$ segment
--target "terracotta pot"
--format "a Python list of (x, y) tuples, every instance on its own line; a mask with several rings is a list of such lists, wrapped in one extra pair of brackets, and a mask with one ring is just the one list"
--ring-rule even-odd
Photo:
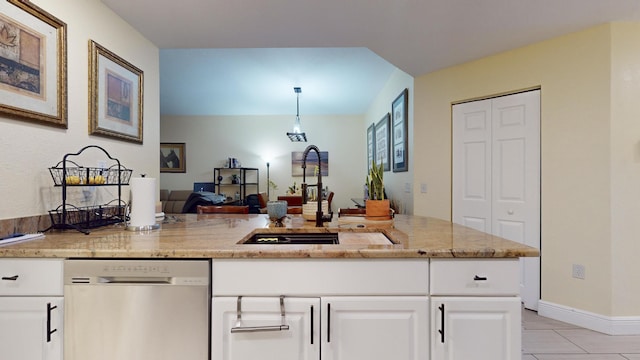
[(366, 211), (365, 218), (368, 220), (386, 220), (391, 219), (390, 212), (390, 203), (388, 199), (383, 200), (367, 200), (365, 204), (366, 204)]

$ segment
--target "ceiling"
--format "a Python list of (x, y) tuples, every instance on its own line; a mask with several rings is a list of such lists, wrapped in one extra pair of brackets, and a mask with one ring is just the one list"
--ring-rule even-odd
[(443, 68), (611, 21), (640, 21), (640, 0), (315, 0), (135, 0), (101, 0), (110, 8), (160, 48), (161, 94), (161, 114), (189, 115), (280, 114), (296, 113), (294, 86), (301, 86), (300, 114), (356, 114), (364, 112), (395, 67), (415, 77)]

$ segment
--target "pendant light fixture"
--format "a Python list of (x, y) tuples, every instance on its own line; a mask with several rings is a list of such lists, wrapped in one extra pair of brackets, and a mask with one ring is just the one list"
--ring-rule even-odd
[(300, 119), (299, 114), (299, 95), (301, 92), (301, 87), (294, 87), (294, 91), (297, 97), (297, 111), (293, 129), (293, 132), (287, 132), (287, 135), (292, 142), (307, 142), (306, 135), (301, 129)]

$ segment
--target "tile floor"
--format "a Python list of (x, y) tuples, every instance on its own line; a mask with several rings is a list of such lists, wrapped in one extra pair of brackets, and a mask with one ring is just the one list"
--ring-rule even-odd
[(611, 336), (547, 318), (539, 316), (535, 311), (523, 310), (522, 317), (523, 324), (522, 343), (522, 360), (640, 360), (640, 335), (634, 336)]

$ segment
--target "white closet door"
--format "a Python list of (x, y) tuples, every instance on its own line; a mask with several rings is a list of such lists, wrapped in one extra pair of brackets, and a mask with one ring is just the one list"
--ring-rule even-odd
[[(453, 221), (457, 223), (528, 245), (540, 249), (540, 90), (455, 105), (453, 109)], [(526, 308), (536, 309), (540, 293), (540, 263), (538, 257), (521, 259), (521, 295)]]
[[(492, 180), (492, 233), (496, 235), (540, 249), (540, 110), (539, 91), (532, 91), (493, 99), (492, 104), (493, 123)], [(521, 296), (526, 308), (537, 309), (537, 302), (539, 298), (539, 258), (521, 258)]]
[(453, 107), (453, 175), (453, 222), (458, 223), (485, 232), (491, 232), (491, 140), (491, 100), (485, 100), (460, 104)]

